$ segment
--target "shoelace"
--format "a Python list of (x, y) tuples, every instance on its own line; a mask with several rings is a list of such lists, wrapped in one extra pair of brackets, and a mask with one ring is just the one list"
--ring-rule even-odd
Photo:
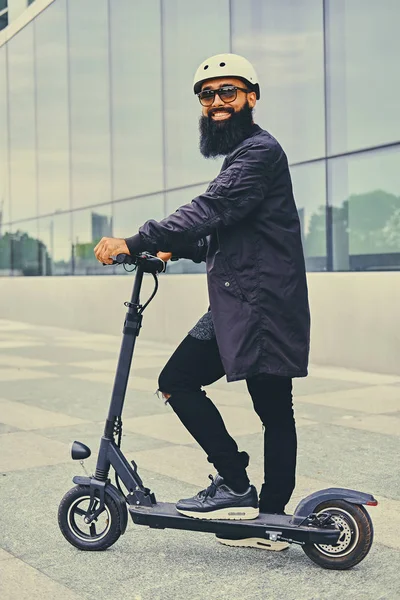
[(218, 487), (215, 483), (215, 481), (214, 477), (210, 474), (208, 476), (212, 483), (206, 489), (202, 490), (198, 493), (198, 497), (201, 498), (205, 499), (208, 497), (214, 497)]

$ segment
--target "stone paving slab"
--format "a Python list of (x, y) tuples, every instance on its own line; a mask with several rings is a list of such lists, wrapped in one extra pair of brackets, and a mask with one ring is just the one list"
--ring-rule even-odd
[[(72, 347), (68, 346), (57, 346), (51, 341), (42, 339), (45, 341), (37, 342), (27, 342), (23, 345), (18, 346), (19, 342), (15, 341), (16, 346), (21, 357), (26, 358), (36, 358), (42, 360), (46, 360), (53, 363), (67, 363), (83, 361), (91, 361), (95, 357), (101, 360), (107, 360), (116, 365), (118, 356), (118, 347), (104, 351), (99, 347), (88, 347), (83, 344)], [(11, 354), (15, 355), (15, 350), (13, 349)], [(0, 344), (0, 350), (2, 349)]]
[(397, 387), (388, 385), (386, 386), (375, 386), (361, 387), (351, 390), (344, 390), (321, 394), (317, 394), (302, 396), (300, 401), (312, 404), (317, 404), (347, 409), (359, 410), (366, 413), (376, 414), (394, 412), (399, 410), (400, 395)]
[(44, 346), (44, 342), (36, 341), (30, 341), (6, 339), (7, 340), (0, 340), (0, 350), (27, 348), (30, 348)]
[(331, 367), (311, 364), (309, 367), (309, 374), (311, 377), (324, 378), (334, 380), (346, 381), (360, 384), (381, 385), (391, 384), (399, 382), (400, 384), (400, 376), (384, 374), (353, 370), (339, 367)]
[[(400, 420), (398, 417), (386, 415), (380, 415), (356, 417), (350, 415), (346, 415), (346, 426), (351, 428), (364, 430), (391, 435), (400, 436)], [(335, 420), (332, 424), (343, 425), (343, 420)]]
[(55, 363), (45, 360), (40, 360), (33, 358), (24, 358), (20, 356), (16, 355), (6, 354), (0, 354), (0, 367), (7, 366), (18, 368), (18, 369), (23, 368), (48, 367), (53, 365)]
[[(177, 444), (189, 444), (193, 443), (193, 439), (187, 430), (183, 428), (180, 422), (173, 413), (168, 414), (150, 415), (151, 416), (129, 418), (124, 420), (124, 426), (126, 430), (157, 438)], [(249, 409), (238, 407), (233, 411), (228, 407), (224, 406), (220, 406), (220, 412), (228, 430), (232, 436), (244, 435), (252, 433), (258, 433), (263, 428), (260, 419), (254, 411)], [(314, 421), (298, 418), (297, 423), (298, 427), (314, 424)]]
[(4, 434), (0, 436), (0, 472), (5, 473), (29, 467), (56, 464), (70, 460), (69, 446), (58, 441), (47, 439), (33, 432), (14, 432), (12, 433)]
[[(0, 320), (0, 371), (14, 375), (1, 381), (0, 397), (0, 586), (0, 598), (6, 600), (24, 600), (27, 589), (31, 598), (84, 598), (144, 600), (192, 600), (210, 598), (237, 600), (328, 600), (340, 598), (344, 600), (398, 600), (400, 596), (400, 575), (399, 571), (400, 489), (396, 459), (399, 455), (400, 377), (311, 365), (309, 378), (295, 381), (295, 410), (299, 444), (296, 488), (287, 509), (291, 511), (303, 496), (323, 487), (340, 486), (374, 493), (380, 505), (368, 508), (375, 526), (375, 542), (368, 557), (351, 572), (324, 571), (312, 563), (297, 546), (281, 553), (223, 547), (209, 534), (169, 530), (153, 530), (129, 523), (127, 533), (108, 551), (101, 553), (83, 553), (70, 546), (61, 535), (57, 522), (58, 505), (63, 495), (72, 485), (73, 474), (84, 474), (80, 466), (69, 459), (69, 445), (75, 438), (89, 445), (93, 454), (85, 463), (87, 472), (92, 474), (107, 411), (120, 343), (120, 336), (102, 336), (58, 328), (29, 325)], [(192, 495), (208, 484), (207, 475), (212, 469), (203, 452), (180, 425), (169, 407), (155, 394), (158, 374), (175, 348), (146, 341), (141, 334), (136, 347), (136, 360), (125, 400), (123, 447), (128, 458), (136, 461), (145, 484), (153, 489), (159, 499), (172, 502)], [(251, 453), (249, 476), (259, 488), (263, 479), (262, 428), (252, 409), (245, 382), (227, 383), (224, 378), (206, 390), (220, 409), (239, 446)], [(52, 377), (40, 378), (43, 372)]]
[(0, 561), (5, 560), (7, 560), (13, 558), (15, 557), (11, 554), (0, 548)]
[(76, 425), (81, 424), (84, 420), (57, 412), (47, 410), (33, 406), (24, 404), (20, 402), (10, 401), (0, 398), (0, 413), (3, 423), (16, 427), (23, 430), (32, 430), (42, 428), (43, 426), (48, 427), (57, 426)]
[(2, 569), (0, 580), (0, 596), (3, 600), (14, 598), (20, 600), (30, 600), (34, 599), (47, 600), (53, 600), (56, 598), (59, 600), (79, 600), (81, 597), (63, 585), (58, 583), (49, 577), (28, 565), (20, 560), (14, 558), (11, 560), (7, 561), (6, 568)]
[[(293, 547), (282, 553), (269, 553), (259, 550), (228, 548), (216, 543), (214, 535), (170, 530), (154, 530), (129, 523), (126, 534), (108, 551), (101, 553), (82, 553), (67, 544), (57, 528), (57, 508), (62, 495), (72, 486), (71, 477), (79, 471), (79, 465), (69, 464), (36, 468), (9, 474), (8, 491), (0, 518), (3, 544), (6, 550), (36, 569), (85, 598), (92, 597), (109, 599), (112, 584), (112, 597), (131, 599), (138, 595), (144, 600), (159, 598), (190, 600), (194, 598), (274, 598), (312, 599), (319, 598), (323, 600), (365, 598), (397, 600), (398, 581), (397, 564), (398, 552), (378, 542), (374, 544), (369, 555), (359, 566), (348, 572), (331, 572), (322, 570), (308, 560), (299, 547)], [(186, 497), (198, 491), (200, 485), (192, 485), (140, 468), (140, 473), (145, 483), (153, 489), (160, 500), (173, 501), (178, 497)], [(29, 486), (32, 496), (29, 504), (17, 492), (25, 485)], [(19, 519), (4, 518), (11, 511), (18, 511)], [(309, 480), (304, 487), (315, 489), (319, 483)]]

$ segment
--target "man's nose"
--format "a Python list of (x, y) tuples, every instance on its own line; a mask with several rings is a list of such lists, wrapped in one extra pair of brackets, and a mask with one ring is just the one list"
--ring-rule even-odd
[(220, 97), (218, 93), (217, 92), (214, 96), (214, 98), (212, 106), (215, 107), (223, 106), (224, 104)]

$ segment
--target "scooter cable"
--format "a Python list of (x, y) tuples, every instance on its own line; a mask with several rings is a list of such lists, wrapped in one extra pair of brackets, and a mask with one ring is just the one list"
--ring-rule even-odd
[(139, 314), (142, 314), (144, 310), (152, 300), (156, 294), (158, 290), (159, 285), (158, 281), (158, 277), (153, 272), (152, 274), (155, 281), (155, 286), (153, 292), (150, 297), (147, 301), (141, 308), (139, 312)]

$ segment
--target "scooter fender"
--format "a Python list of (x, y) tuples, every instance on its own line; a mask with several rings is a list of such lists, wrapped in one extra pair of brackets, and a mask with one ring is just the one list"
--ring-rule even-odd
[[(118, 508), (120, 517), (121, 533), (124, 534), (127, 528), (128, 516), (126, 505), (126, 500), (119, 491), (114, 485), (107, 481), (105, 488), (106, 493), (110, 495), (115, 502)], [(86, 485), (90, 487), (91, 483), (91, 478), (83, 476), (77, 476), (73, 477), (73, 483), (80, 485)]]
[(294, 525), (298, 525), (315, 510), (318, 505), (324, 502), (332, 500), (344, 500), (353, 504), (364, 504), (375, 505), (378, 503), (372, 495), (354, 490), (342, 488), (327, 488), (313, 493), (300, 501), (296, 508), (291, 521)]

